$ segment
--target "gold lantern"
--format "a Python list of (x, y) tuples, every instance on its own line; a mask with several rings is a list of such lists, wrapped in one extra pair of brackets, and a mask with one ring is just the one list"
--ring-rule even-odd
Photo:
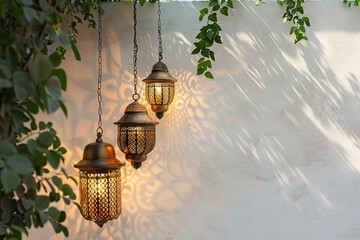
[(80, 203), (83, 217), (87, 220), (93, 221), (101, 228), (107, 221), (119, 218), (121, 211), (121, 177), (120, 168), (124, 165), (117, 159), (116, 159), (114, 147), (109, 143), (103, 142), (102, 137), (103, 132), (102, 125), (102, 110), (101, 106), (102, 100), (101, 90), (102, 74), (102, 57), (101, 52), (102, 48), (101, 31), (101, 16), (100, 11), (101, 7), (100, 0), (98, 2), (98, 31), (99, 35), (98, 42), (98, 75), (97, 88), (98, 110), (98, 126), (96, 130), (97, 138), (95, 142), (86, 145), (83, 154), (83, 159), (73, 166), (79, 169), (80, 182), (79, 186), (80, 194)]
[(138, 48), (136, 34), (137, 21), (136, 16), (136, 10), (137, 0), (134, 0), (134, 6), (133, 18), (134, 20), (134, 49), (133, 64), (134, 86), (134, 92), (132, 96), (134, 101), (128, 105), (123, 116), (116, 122), (114, 124), (118, 126), (117, 137), (117, 141), (119, 149), (124, 152), (127, 159), (135, 169), (138, 169), (147, 158), (147, 154), (152, 151), (155, 145), (156, 139), (155, 126), (158, 122), (153, 121), (147, 112), (146, 107), (138, 102), (140, 96), (137, 92), (137, 56)]
[(145, 106), (135, 101), (128, 105), (123, 116), (117, 122), (113, 123), (118, 126), (117, 139), (118, 146), (121, 151), (125, 154), (126, 158), (131, 164), (137, 170), (147, 158), (147, 154), (152, 151), (155, 145), (156, 139), (155, 126), (159, 122), (154, 122), (148, 114)]
[(160, 0), (158, 0), (158, 45), (159, 43), (158, 52), (158, 62), (153, 66), (152, 71), (149, 76), (142, 81), (145, 83), (146, 99), (151, 106), (152, 111), (156, 113), (157, 118), (160, 119), (164, 116), (164, 114), (168, 109), (174, 98), (175, 90), (175, 83), (177, 80), (170, 75), (167, 66), (162, 62), (163, 56), (162, 42), (161, 33), (161, 5)]
[(145, 87), (146, 91), (145, 94), (147, 102), (151, 105), (151, 109), (155, 112), (158, 119), (161, 119), (166, 111), (167, 111), (169, 106), (172, 102), (174, 98), (175, 88), (175, 83), (177, 80), (170, 75), (167, 67), (164, 63), (159, 60), (153, 67), (151, 74), (147, 78), (142, 81), (145, 82)]
[(87, 220), (93, 221), (100, 227), (109, 220), (117, 219), (121, 213), (121, 175), (120, 168), (125, 165), (117, 159), (116, 160), (114, 147), (110, 144), (102, 141), (101, 134), (98, 134), (98, 137), (95, 142), (86, 145), (83, 154), (83, 159), (73, 166), (79, 169), (80, 181), (79, 180), (80, 198), (80, 202), (83, 217)]

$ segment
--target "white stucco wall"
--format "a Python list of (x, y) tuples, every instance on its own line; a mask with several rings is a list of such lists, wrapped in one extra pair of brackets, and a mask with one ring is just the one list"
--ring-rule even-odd
[[(119, 219), (108, 223), (100, 230), (94, 223), (83, 220), (75, 207), (62, 206), (67, 212), (70, 239), (183, 240), (360, 240), (360, 84), (359, 80), (360, 36), (359, 9), (346, 7), (338, 1), (306, 2), (305, 10), (313, 22), (308, 34), (310, 41), (294, 45), (292, 37), (288, 36), (289, 25), (282, 23), (283, 8), (276, 3), (269, 3), (257, 8), (251, 3), (235, 3), (235, 11), (230, 11), (230, 17), (220, 19), (224, 31), (223, 46), (216, 47), (216, 62), (213, 68), (215, 81), (196, 76), (196, 57), (191, 56), (192, 43), (200, 26), (197, 12), (206, 2), (184, 3), (176, 2), (163, 4), (163, 39), (165, 60), (172, 75), (179, 79), (174, 103), (157, 128), (157, 145), (141, 168), (136, 171), (128, 164), (122, 171), (123, 191), (123, 213)], [(72, 165), (81, 159), (84, 146), (94, 140), (97, 121), (96, 83), (97, 79), (97, 31), (81, 27), (79, 46), (83, 60), (77, 63), (70, 54), (64, 66), (68, 73), (68, 90), (65, 97), (69, 107), (69, 118), (65, 119), (60, 113), (51, 118), (69, 151), (67, 161), (69, 173), (77, 175)], [(132, 4), (108, 3), (105, 7), (103, 45), (104, 69), (103, 84), (104, 140), (113, 144), (117, 150), (117, 157), (125, 162), (124, 156), (116, 147), (116, 128), (112, 123), (121, 117), (126, 106), (132, 99)], [(138, 72), (141, 79), (147, 76), (156, 59), (157, 50), (156, 25), (156, 5), (147, 4), (139, 10), (138, 38), (139, 48)], [(29, 239), (64, 239), (63, 235), (55, 235), (50, 226), (42, 230), (33, 230)], [(140, 84), (142, 95), (144, 84)]]

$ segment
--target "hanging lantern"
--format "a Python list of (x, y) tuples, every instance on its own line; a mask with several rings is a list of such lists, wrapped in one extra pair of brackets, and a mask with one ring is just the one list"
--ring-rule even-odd
[(97, 88), (98, 110), (98, 118), (97, 137), (96, 142), (91, 143), (86, 146), (83, 153), (83, 159), (73, 166), (79, 169), (80, 181), (79, 187), (80, 193), (80, 203), (83, 217), (87, 220), (93, 221), (101, 228), (107, 221), (119, 218), (121, 211), (121, 177), (120, 168), (124, 165), (115, 156), (115, 152), (114, 148), (111, 144), (103, 142), (102, 137), (103, 132), (102, 125), (102, 110), (101, 106), (102, 100), (101, 92), (102, 72), (102, 59), (101, 52), (102, 48), (101, 33), (101, 27), (100, 0), (98, 2), (98, 31), (99, 35), (98, 42), (98, 77)]
[(152, 71), (149, 76), (142, 81), (145, 83), (145, 93), (147, 102), (151, 105), (152, 111), (156, 113), (157, 118), (160, 119), (164, 116), (164, 114), (168, 109), (174, 98), (175, 88), (175, 83), (177, 80), (170, 75), (167, 66), (162, 62), (163, 56), (162, 42), (161, 33), (161, 7), (160, 0), (158, 0), (158, 36), (159, 52), (158, 57), (159, 61), (153, 66)]
[(151, 105), (152, 112), (155, 112), (158, 119), (161, 119), (166, 111), (167, 111), (169, 106), (172, 102), (174, 98), (175, 88), (175, 83), (177, 80), (170, 75), (167, 67), (163, 62), (159, 61), (153, 66), (151, 74), (145, 79), (144, 78), (146, 92), (145, 93), (147, 102)]
[(145, 106), (135, 101), (128, 105), (123, 116), (117, 122), (113, 123), (118, 126), (117, 139), (118, 146), (122, 152), (124, 152), (127, 159), (136, 170), (141, 166), (143, 161), (145, 161), (148, 153), (152, 151), (155, 145), (156, 139), (155, 126), (159, 122), (154, 122), (148, 114)]
[(102, 141), (101, 134), (99, 134), (95, 142), (86, 145), (83, 154), (83, 159), (73, 166), (79, 169), (80, 181), (79, 179), (80, 198), (80, 202), (83, 217), (87, 220), (94, 221), (100, 228), (109, 220), (117, 219), (121, 213), (121, 175), (120, 168), (125, 165), (117, 159), (116, 160), (114, 147), (110, 144)]
[(132, 96), (134, 101), (128, 105), (123, 116), (117, 122), (113, 123), (118, 126), (117, 139), (118, 146), (122, 152), (124, 152), (127, 159), (135, 169), (138, 169), (147, 158), (147, 154), (152, 151), (155, 145), (156, 138), (155, 127), (158, 122), (153, 121), (149, 115), (144, 105), (140, 104), (138, 101), (140, 96), (137, 92), (137, 56), (138, 48), (136, 36), (136, 28), (137, 24), (136, 15), (136, 8), (137, 0), (134, 0), (134, 10), (133, 14), (134, 22), (134, 55), (133, 60), (134, 92)]

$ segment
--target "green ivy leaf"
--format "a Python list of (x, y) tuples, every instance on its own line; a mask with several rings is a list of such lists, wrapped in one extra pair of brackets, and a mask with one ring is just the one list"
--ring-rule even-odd
[(66, 117), (68, 116), (68, 112), (66, 107), (64, 103), (60, 100), (58, 100), (58, 103), (63, 112)]
[(225, 7), (222, 7), (220, 11), (223, 15), (228, 16), (228, 7), (224, 6)]
[(200, 75), (204, 73), (205, 71), (205, 69), (203, 68), (198, 68), (197, 71), (197, 75)]
[(73, 191), (71, 187), (67, 184), (63, 184), (65, 185), (62, 185), (61, 190), (65, 196), (70, 195), (72, 192), (73, 194)]
[(68, 237), (69, 236), (69, 232), (67, 228), (64, 226), (62, 226), (62, 231), (65, 237)]
[(52, 63), (51, 62), (48, 57), (41, 53), (39, 53), (35, 55), (34, 60), (30, 62), (30, 72), (33, 80), (39, 83), (40, 83), (48, 79), (52, 71), (53, 67)]
[(34, 170), (33, 166), (30, 160), (27, 158), (21, 155), (17, 154), (18, 155), (14, 155), (9, 158), (8, 159), (8, 164), (13, 171), (19, 174), (23, 174), (23, 175), (32, 173)]
[(58, 153), (53, 150), (50, 150), (50, 151), (46, 153), (46, 156), (48, 161), (52, 168), (57, 169), (59, 165), (60, 161), (60, 157), (59, 157)]
[(16, 150), (15, 146), (8, 141), (4, 140), (5, 141), (0, 141), (0, 157), (9, 157), (13, 155), (17, 154), (17, 150)]
[[(37, 114), (39, 111), (39, 107), (35, 102), (30, 99), (28, 99), (25, 103), (26, 109), (33, 114)], [(34, 128), (33, 130), (35, 130)]]
[(63, 147), (61, 147), (57, 150), (63, 154), (67, 153), (67, 150)]
[(44, 132), (40, 133), (40, 134), (38, 138), (39, 142), (42, 146), (46, 147), (46, 148), (51, 146), (52, 145), (54, 140), (54, 136), (48, 132)]
[(62, 90), (66, 91), (67, 87), (67, 79), (66, 74), (64, 70), (65, 69), (54, 69), (53, 71), (53, 75), (57, 76), (60, 82), (61, 88)]
[(76, 59), (76, 60), (80, 61), (81, 59), (81, 57), (78, 49), (75, 43), (73, 42), (75, 41), (71, 41), (71, 47), (73, 51), (74, 55)]
[(51, 96), (51, 97), (55, 99), (59, 99), (61, 96), (61, 88), (60, 84), (59, 79), (56, 75), (52, 75), (48, 80), (45, 87), (46, 89), (47, 94)]
[(211, 72), (207, 71), (207, 73), (206, 71), (204, 75), (206, 75), (204, 76), (211, 79), (215, 79), (214, 78)]
[(50, 207), (47, 212), (50, 217), (55, 220), (58, 220), (60, 216), (60, 212), (57, 208), (53, 207)]
[(217, 22), (217, 14), (215, 13), (213, 13), (209, 15), (208, 19), (213, 22)]
[(233, 1), (231, 0), (227, 0), (227, 5), (229, 8), (233, 8)]
[(61, 178), (57, 177), (58, 176), (53, 176), (52, 179), (53, 183), (60, 189), (62, 185), (62, 181)]
[(60, 211), (60, 215), (58, 219), (59, 222), (64, 222), (66, 218), (66, 213), (64, 211)]
[(34, 201), (35, 205), (35, 207), (39, 210), (43, 210), (48, 208), (50, 203), (49, 198), (50, 197), (43, 195), (39, 195), (41, 196), (37, 196)]
[(21, 201), (22, 205), (26, 211), (30, 210), (33, 206), (33, 202), (29, 199), (23, 197), (22, 199), (21, 197)]
[(6, 193), (8, 193), (15, 189), (20, 183), (20, 177), (14, 172), (7, 168), (5, 168), (1, 171), (1, 175), (0, 179)]
[(61, 55), (57, 52), (52, 53), (49, 57), (49, 58), (51, 62), (54, 67), (58, 67), (61, 63), (62, 59)]
[(29, 97), (32, 93), (32, 88), (30, 80), (28, 74), (25, 72), (24, 72), (16, 71), (13, 76), (14, 86), (14, 91), (16, 96), (19, 101), (23, 101)]
[(51, 202), (58, 202), (60, 199), (60, 194), (56, 192), (51, 192), (49, 198)]

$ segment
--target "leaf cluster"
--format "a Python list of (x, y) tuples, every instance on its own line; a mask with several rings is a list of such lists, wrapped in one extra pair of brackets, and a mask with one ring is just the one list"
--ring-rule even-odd
[(215, 53), (211, 48), (214, 43), (222, 44), (221, 33), (222, 29), (218, 23), (218, 15), (219, 13), (223, 15), (228, 16), (228, 12), (229, 8), (233, 8), (233, 0), (223, 0), (219, 1), (215, 0), (210, 0), (208, 7), (204, 8), (199, 11), (199, 21), (201, 21), (205, 18), (207, 19), (207, 23), (200, 30), (200, 31), (196, 37), (198, 41), (194, 43), (195, 47), (191, 54), (200, 54), (202, 58), (198, 59), (197, 70), (197, 75), (202, 75), (203, 73), (205, 77), (213, 79), (213, 76), (210, 70), (212, 67), (212, 62), (215, 61)]
[(308, 40), (308, 37), (306, 35), (306, 27), (310, 27), (310, 20), (307, 16), (303, 16), (304, 13), (304, 9), (302, 5), (304, 2), (304, 0), (278, 0), (278, 3), (283, 6), (286, 5), (286, 10), (283, 16), (284, 21), (291, 22), (293, 23), (293, 25), (290, 29), (290, 35), (294, 35), (294, 42), (295, 44), (302, 40)]
[(348, 5), (348, 7), (351, 7), (352, 5), (358, 7), (360, 2), (360, 0), (348, 1), (350, 0), (343, 0), (343, 3)]
[(52, 225), (56, 233), (62, 232), (67, 237), (69, 233), (63, 223), (66, 218), (66, 213), (56, 208), (54, 204), (61, 200), (68, 204), (74, 202), (76, 196), (70, 185), (66, 183), (68, 178), (77, 181), (68, 175), (62, 167), (65, 160), (64, 155), (66, 151), (51, 122), (38, 122), (37, 117), (39, 113), (51, 114), (60, 109), (67, 117), (67, 110), (62, 94), (67, 88), (67, 79), (65, 71), (61, 67), (61, 62), (65, 59), (66, 49), (72, 49), (77, 59), (81, 58), (76, 46), (77, 24), (87, 20), (89, 27), (95, 27), (96, 23), (91, 12), (96, 5), (97, 0), (75, 0), (75, 5), (69, 0), (2, 0), (0, 4), (0, 66), (0, 239), (21, 239), (23, 234), (28, 234), (28, 230), (32, 227), (43, 227), (47, 222)]

